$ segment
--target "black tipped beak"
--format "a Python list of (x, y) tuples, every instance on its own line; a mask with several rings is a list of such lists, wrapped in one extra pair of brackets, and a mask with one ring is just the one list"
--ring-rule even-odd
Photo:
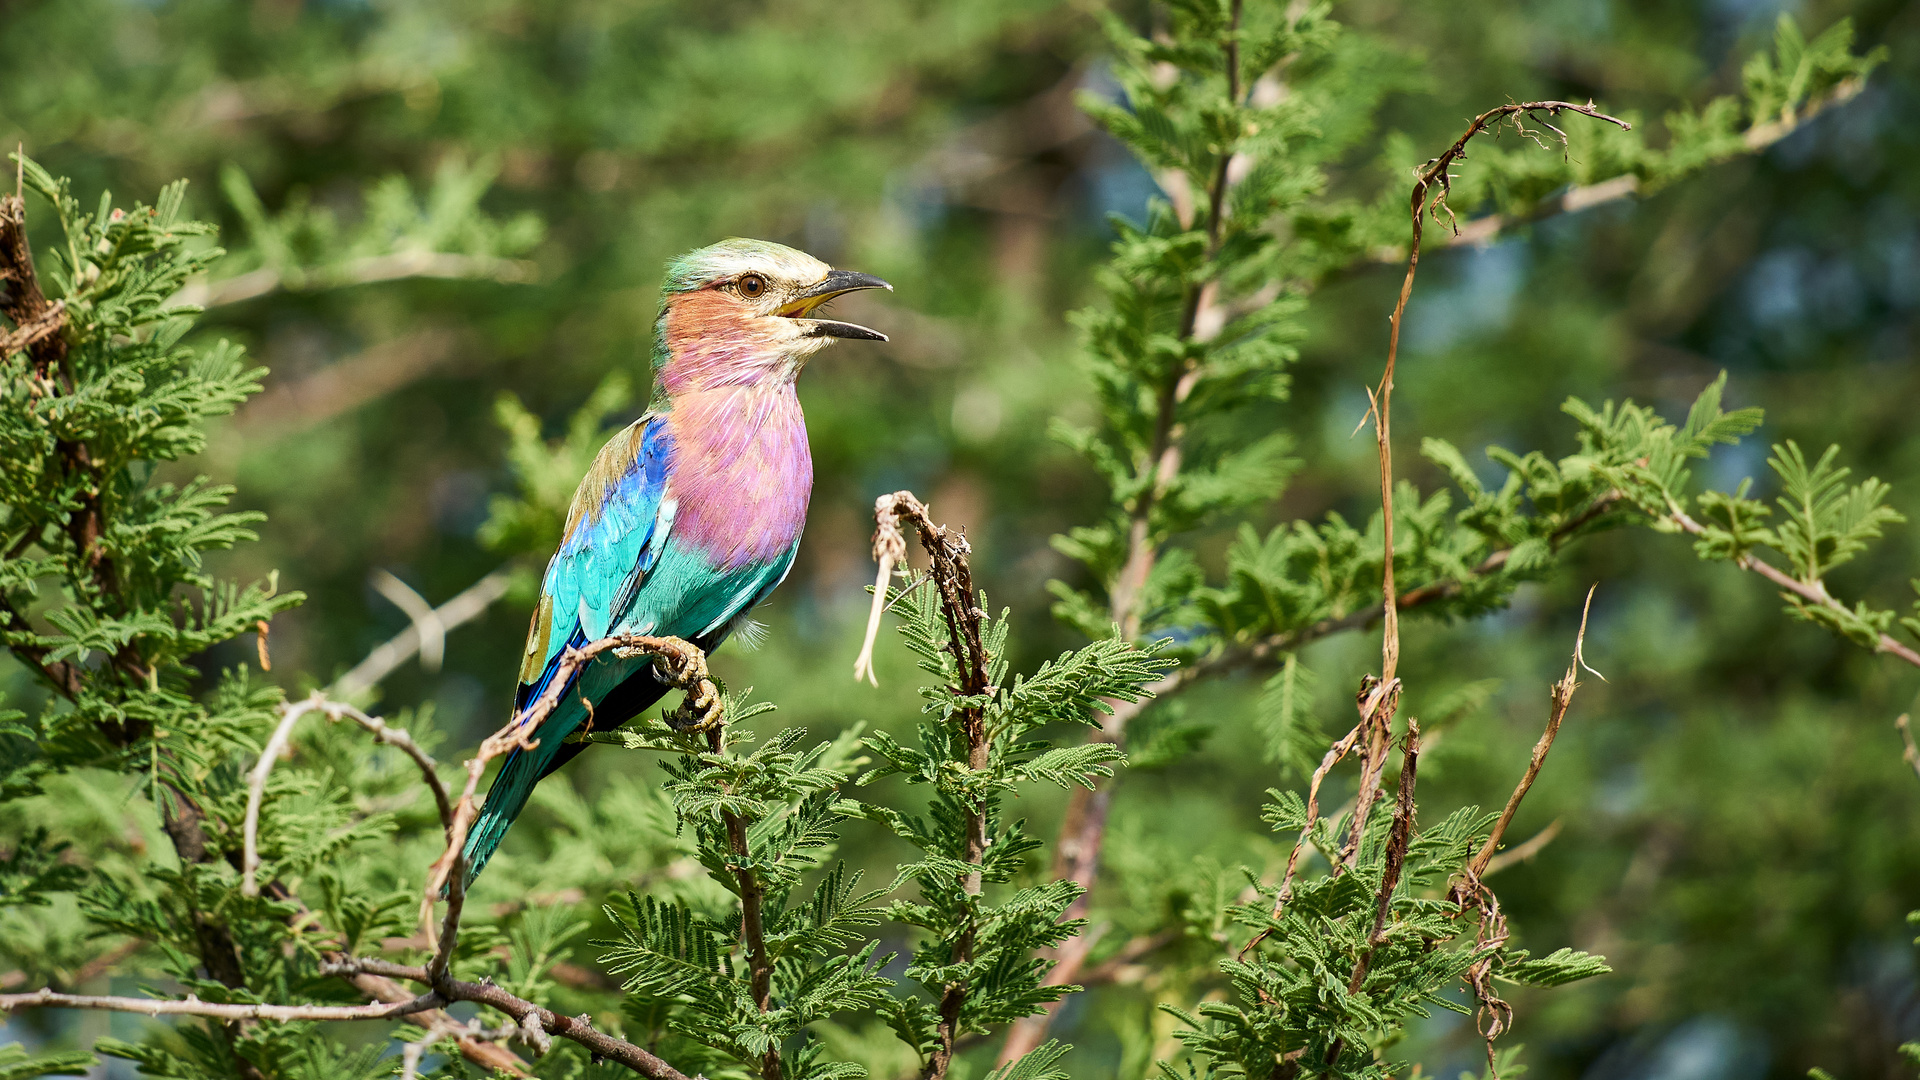
[(807, 319), (803, 322), (810, 323), (807, 336), (880, 341), (884, 342), (890, 340), (884, 333), (856, 324), (831, 320)]
[(888, 341), (887, 335), (860, 325), (833, 320), (809, 318), (809, 313), (833, 298), (846, 293), (869, 289), (893, 289), (889, 283), (873, 275), (852, 271), (831, 269), (822, 281), (795, 295), (781, 314), (807, 325), (806, 336), (879, 341)]
[(835, 269), (830, 271), (822, 281), (793, 297), (794, 301), (822, 301), (849, 292), (871, 289), (883, 289), (891, 291), (893, 286), (876, 276), (859, 272)]

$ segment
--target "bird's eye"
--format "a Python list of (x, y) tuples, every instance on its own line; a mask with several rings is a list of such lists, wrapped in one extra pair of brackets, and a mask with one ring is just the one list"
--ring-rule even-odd
[(749, 274), (741, 277), (735, 284), (739, 294), (748, 299), (754, 299), (763, 295), (767, 287), (767, 281), (757, 274)]

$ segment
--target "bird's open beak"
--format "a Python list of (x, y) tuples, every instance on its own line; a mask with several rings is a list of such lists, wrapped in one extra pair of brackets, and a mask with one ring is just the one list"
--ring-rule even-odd
[(833, 298), (845, 293), (868, 289), (893, 289), (889, 283), (871, 274), (836, 269), (830, 271), (823, 280), (795, 296), (778, 314), (804, 324), (808, 336), (887, 341), (887, 336), (881, 332), (855, 324), (833, 320), (809, 318), (810, 313)]

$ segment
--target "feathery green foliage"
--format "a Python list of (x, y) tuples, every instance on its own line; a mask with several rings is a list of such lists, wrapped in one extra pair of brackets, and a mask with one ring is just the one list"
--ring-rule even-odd
[[(1046, 983), (1054, 948), (1100, 924), (1094, 957), (1146, 964), (1176, 1030), (1131, 1017), (1124, 1075), (1214, 1076), (1310, 1073), (1380, 1077), (1426, 1014), (1462, 1007), (1457, 985), (1477, 959), (1508, 983), (1550, 988), (1606, 972), (1598, 956), (1482, 943), (1449, 886), (1485, 838), (1491, 817), (1467, 807), (1412, 831), (1379, 942), (1371, 938), (1394, 836), (1388, 815), (1370, 816), (1350, 867), (1334, 871), (1353, 809), (1308, 823), (1299, 793), (1276, 791), (1262, 815), (1280, 852), (1306, 827), (1309, 854), (1277, 918), (1278, 877), (1163, 858), (1133, 835), (1107, 838), (1105, 901), (1080, 914), (1081, 886), (1044, 873), (1046, 788), (1083, 792), (1115, 781), (1118, 766), (1174, 771), (1239, 719), (1218, 696), (1177, 697), (1134, 711), (1147, 687), (1251, 668), (1266, 681), (1250, 719), (1271, 762), (1300, 780), (1322, 759), (1330, 726), (1314, 687), (1346, 680), (1300, 650), (1372, 618), (1384, 556), (1381, 520), (1335, 515), (1271, 524), (1308, 439), (1273, 427), (1318, 289), (1405, 249), (1405, 170), (1431, 150), (1373, 127), (1383, 103), (1416, 84), (1415, 65), (1381, 34), (1338, 26), (1331, 8), (1181, 0), (1142, 27), (1105, 17), (1123, 102), (1087, 96), (1088, 111), (1151, 171), (1163, 194), (1140, 221), (1120, 220), (1096, 305), (1076, 317), (1097, 409), (1092, 426), (1057, 425), (1106, 484), (1107, 506), (1057, 544), (1086, 567), (1085, 588), (1055, 585), (1059, 613), (1091, 642), (1017, 675), (1011, 619), (981, 617), (987, 690), (970, 694), (935, 591), (894, 593), (905, 642), (929, 679), (916, 732), (893, 716), (822, 742), (798, 729), (752, 739), (758, 708), (733, 699), (718, 746), (651, 721), (592, 738), (629, 765), (584, 790), (549, 782), (468, 908), (453, 968), (652, 1048), (688, 1074), (828, 1078), (909, 1073), (1072, 992)], [(43, 281), (67, 323), (4, 357), (8, 405), (0, 415), (0, 583), (8, 647), (51, 688), (0, 714), (0, 957), (34, 985), (68, 986), (109, 951), (153, 993), (225, 1001), (363, 1003), (362, 990), (320, 969), (341, 954), (419, 963), (419, 874), (439, 849), (438, 821), (409, 762), (349, 726), (309, 719), (267, 784), (260, 827), (262, 897), (237, 887), (245, 784), (281, 697), (238, 666), (259, 626), (299, 596), (218, 579), (204, 556), (249, 540), (258, 516), (225, 510), (231, 490), (179, 471), (206, 429), (260, 385), (239, 348), (194, 337), (192, 300), (227, 303), (277, 290), (310, 294), (402, 276), (526, 280), (538, 220), (483, 212), (495, 159), (442, 165), (419, 191), (387, 178), (354, 199), (293, 193), (271, 212), (238, 167), (220, 174), (247, 246), (224, 259), (169, 187), (151, 208), (93, 210), (30, 164)], [(1758, 426), (1758, 410), (1721, 410), (1722, 377), (1676, 422), (1641, 404), (1566, 404), (1576, 440), (1566, 457), (1490, 448), (1496, 482), (1446, 441), (1422, 439), (1423, 456), (1458, 490), (1398, 489), (1394, 570), (1420, 630), (1506, 608), (1521, 583), (1554, 579), (1573, 541), (1632, 524), (1692, 536), (1699, 556), (1748, 568), (1777, 555), (1791, 612), (1875, 649), (1920, 623), (1870, 601), (1824, 603), (1832, 570), (1864, 559), (1898, 517), (1877, 479), (1850, 485), (1846, 450), (1810, 457), (1784, 438), (1771, 459), (1778, 500), (1696, 490), (1693, 464)], [(1449, 200), (1465, 221), (1508, 226), (1575, 204), (1564, 192), (1648, 192), (1781, 138), (1815, 110), (1854, 94), (1883, 53), (1856, 54), (1844, 20), (1810, 40), (1783, 18), (1770, 51), (1746, 63), (1744, 94), (1669, 114), (1660, 138), (1570, 126), (1568, 152), (1519, 140), (1478, 143)], [(95, 1046), (156, 1076), (384, 1076), (395, 1070), (389, 1044), (325, 1024), (180, 1022)], [(533, 399), (498, 398), (517, 495), (497, 497), (482, 541), (497, 553), (545, 555), (608, 417), (631, 415), (627, 380), (611, 377), (550, 443)], [(1466, 727), (1493, 691), (1488, 679), (1421, 697), (1424, 732)], [(865, 887), (846, 839), (879, 828), (910, 849), (885, 889)], [(718, 95), (646, 137), (748, 141)], [(994, 1080), (1059, 1080), (1068, 1047), (1050, 1040), (988, 1075)], [(529, 1066), (542, 1076), (601, 1077), (613, 1070), (566, 1042)], [(1, 1047), (0, 1077), (87, 1068), (88, 1054), (39, 1057)], [(739, 59), (719, 49), (676, 62), (734, 79)], [(437, 753), (436, 717), (425, 709), (393, 720)], [(475, 1075), (442, 1038), (427, 1071)], [(1524, 1072), (1508, 1044), (1489, 1062), (1489, 1076)], [(951, 35), (972, 42), (1000, 25), (983, 15)], [(753, 123), (792, 128), (756, 94)], [(1061, 736), (1127, 715), (1089, 742)]]

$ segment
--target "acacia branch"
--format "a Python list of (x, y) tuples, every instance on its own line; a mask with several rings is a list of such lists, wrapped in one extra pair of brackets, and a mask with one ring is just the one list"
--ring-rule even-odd
[[(876, 500), (875, 558), (885, 564), (904, 558), (905, 544), (899, 522), (910, 522), (930, 560), (930, 575), (948, 631), (947, 649), (953, 660), (957, 685), (949, 688), (952, 693), (973, 703), (961, 706), (953, 716), (967, 747), (966, 769), (973, 772), (985, 771), (990, 765), (990, 742), (982, 702), (998, 691), (989, 682), (989, 659), (984, 644), (983, 625), (986, 615), (972, 581), (968, 557), (971, 549), (963, 535), (933, 522), (926, 506), (909, 491), (902, 490)], [(960, 1024), (969, 989), (964, 981), (946, 985), (938, 1007), (937, 1044), (922, 1070), (923, 1080), (940, 1080), (946, 1076), (959, 1046)], [(977, 896), (983, 888), (982, 867), (988, 842), (986, 809), (982, 798), (964, 801), (962, 862), (970, 867), (959, 883), (966, 893)], [(970, 920), (957, 935), (950, 956), (953, 965), (969, 964), (975, 952), (977, 929)], [(884, 576), (875, 593), (876, 612), (885, 602)], [(877, 629), (877, 617), (870, 620), (870, 629)]]
[[(33, 366), (30, 411), (40, 398), (71, 395), (75, 387), (65, 327), (67, 322), (65, 301), (49, 302), (38, 280), (26, 228), (25, 204), (21, 195), (0, 196), (0, 314), (14, 324), (0, 357), (23, 348)], [(66, 569), (73, 585), (79, 592), (90, 586), (104, 597), (118, 598), (118, 577), (101, 543), (105, 528), (102, 482), (85, 441), (56, 434), (54, 447), (65, 481), (73, 484), (72, 504), (65, 508), (64, 532), (73, 549), (74, 564)], [(137, 721), (123, 721), (101, 724), (110, 740), (125, 747), (142, 732)], [(114, 655), (115, 667), (138, 672), (142, 667), (130, 642)], [(77, 691), (78, 677), (68, 680)]]
[[(1179, 473), (1182, 455), (1178, 412), (1199, 382), (1200, 365), (1190, 357), (1168, 374), (1158, 391), (1153, 432), (1147, 459), (1147, 482), (1129, 516), (1128, 557), (1110, 592), (1110, 613), (1126, 641), (1139, 636), (1142, 616), (1137, 604), (1157, 560), (1157, 546), (1152, 540), (1152, 512)], [(1223, 240), (1227, 195), (1236, 154), (1229, 149), (1221, 154), (1208, 187), (1205, 263), (1217, 259)], [(1200, 341), (1203, 309), (1212, 307), (1218, 296), (1218, 280), (1187, 286), (1177, 337), (1184, 342)], [(1223, 49), (1229, 101), (1237, 107), (1242, 98), (1239, 40), (1243, 0), (1232, 0)], [(1118, 742), (1119, 729), (1109, 727)]]
[[(1824, 581), (1803, 581), (1751, 553), (1742, 553), (1731, 560), (1738, 568), (1758, 574), (1779, 587), (1792, 597), (1851, 619), (1855, 614), (1826, 590)], [(1920, 652), (1886, 633), (1879, 633), (1873, 644), (1873, 652), (1890, 654), (1915, 667), (1920, 667)], [(1690, 535), (1703, 536), (1707, 529), (1677, 505), (1670, 502), (1667, 520)]]
[[(1154, 426), (1145, 462), (1144, 484), (1129, 513), (1127, 557), (1109, 590), (1109, 613), (1123, 641), (1139, 637), (1143, 616), (1138, 604), (1159, 556), (1152, 525), (1154, 511), (1178, 477), (1182, 464), (1184, 427), (1178, 416), (1203, 375), (1202, 365), (1190, 356), (1168, 373), (1156, 395)], [(1068, 921), (1085, 916), (1097, 878), (1106, 822), (1111, 808), (1113, 780), (1095, 787), (1076, 787), (1070, 792), (1053, 863), (1053, 877), (1073, 881), (1083, 890), (1062, 915)], [(1218, 279), (1187, 286), (1177, 336), (1182, 342), (1199, 343), (1211, 340), (1227, 322), (1220, 308)], [(1227, 200), (1237, 155), (1230, 148), (1221, 154), (1207, 188), (1205, 263), (1215, 262), (1223, 245)], [(1039, 1047), (1062, 1000), (1045, 1003), (1038, 1014), (1015, 1021), (997, 1061), (1003, 1067)], [(1244, 0), (1231, 0), (1227, 29), (1222, 44), (1228, 101), (1238, 107), (1244, 94), (1239, 40)], [(1108, 708), (1089, 740), (1123, 746), (1126, 725), (1142, 705), (1110, 698), (1102, 703)], [(1068, 985), (1084, 963), (1090, 948), (1077, 935), (1054, 950), (1055, 967), (1049, 972), (1049, 985)], [(1175, 172), (1181, 193), (1187, 191), (1186, 173)]]
[[(402, 1001), (360, 1006), (286, 1005), (230, 1005), (183, 999), (90, 998), (45, 991), (0, 997), (0, 1010), (49, 1005), (197, 1016), (230, 1021), (382, 1019), (427, 1012), (428, 1038), (408, 1045), (411, 1052), (446, 1037), (458, 1038), (463, 1054), (478, 1063), (520, 1072), (518, 1058), (486, 1043), (502, 1035), (460, 1026), (437, 1010), (452, 1002), (471, 1001), (502, 1011), (516, 1020), (515, 1036), (543, 1053), (552, 1034), (578, 1042), (597, 1056), (622, 1063), (653, 1080), (688, 1080), (684, 1075), (647, 1050), (593, 1030), (589, 1017), (564, 1017), (495, 986), (453, 979), (448, 972), (465, 898), (464, 840), (478, 811), (473, 798), (487, 762), (512, 748), (533, 749), (536, 728), (552, 712), (579, 669), (606, 650), (653, 655), (662, 677), (689, 696), (675, 718), (689, 722), (682, 730), (709, 730), (717, 725), (718, 689), (707, 674), (704, 653), (681, 639), (618, 634), (563, 653), (553, 686), (486, 741), (467, 766), (468, 780), (458, 801), (451, 800), (432, 759), (408, 734), (347, 705), (326, 700), (320, 693), (286, 709), (250, 778), (243, 864), (244, 891), (256, 895), (258, 815), (272, 768), (301, 718), (315, 712), (361, 724), (381, 742), (402, 749), (414, 760), (435, 796), (448, 846), (430, 869), (423, 916), (444, 888), (448, 905), (435, 942), (431, 920), (426, 925), (435, 955), (422, 967), (348, 959), (323, 962), (322, 973), (349, 977), (362, 989), (382, 997), (376, 980), (401, 978), (426, 984), (429, 992)], [(199, 836), (197, 810), (182, 798), (178, 808), (170, 807), (166, 822), (186, 863), (205, 861), (204, 839), (196, 850), (193, 837)]]
[(44, 989), (27, 994), (0, 995), (0, 1014), (29, 1008), (54, 1007), (138, 1013), (152, 1017), (167, 1015), (184, 1015), (231, 1021), (253, 1020), (296, 1021), (339, 1021), (399, 1018), (438, 1007), (444, 1003), (438, 994), (430, 991), (399, 1004), (379, 1003), (359, 1006), (236, 1004), (205, 1002), (190, 994), (185, 999), (150, 999), (66, 994)]
[(434, 985), (436, 993), (452, 1001), (472, 1001), (517, 1019), (522, 1031), (536, 1030), (580, 1044), (595, 1055), (619, 1063), (652, 1080), (691, 1080), (683, 1073), (644, 1048), (594, 1029), (588, 1016), (567, 1017), (515, 995), (497, 985), (431, 976), (426, 968), (371, 959), (350, 959), (322, 966), (323, 973), (333, 975), (373, 975)]
[(281, 707), (282, 719), (270, 738), (249, 778), (249, 795), (243, 821), (242, 893), (248, 896), (257, 896), (259, 892), (256, 875), (261, 861), (258, 854), (258, 823), (267, 780), (275, 764), (286, 750), (298, 721), (306, 715), (317, 712), (336, 722), (343, 718), (351, 719), (374, 735), (376, 742), (399, 748), (414, 760), (434, 797), (442, 826), (450, 837), (453, 827), (454, 814), (447, 789), (438, 775), (436, 763), (405, 730), (387, 725), (383, 719), (369, 716), (351, 705), (327, 700), (320, 691), (303, 701)]
[[(1567, 213), (1574, 213), (1640, 195), (1647, 186), (1637, 174), (1626, 173), (1588, 184), (1575, 184), (1515, 214), (1493, 213), (1469, 220), (1439, 240), (1435, 246), (1489, 245), (1510, 227), (1533, 224)], [(1853, 78), (1842, 81), (1817, 98), (1810, 99), (1789, 116), (1753, 124), (1740, 137), (1746, 152), (1755, 153), (1765, 150), (1827, 111), (1851, 101), (1865, 89), (1865, 79)], [(1399, 250), (1389, 247), (1368, 252), (1361, 262), (1398, 263), (1404, 256)], [(1340, 274), (1347, 266), (1330, 271), (1328, 277)]]

